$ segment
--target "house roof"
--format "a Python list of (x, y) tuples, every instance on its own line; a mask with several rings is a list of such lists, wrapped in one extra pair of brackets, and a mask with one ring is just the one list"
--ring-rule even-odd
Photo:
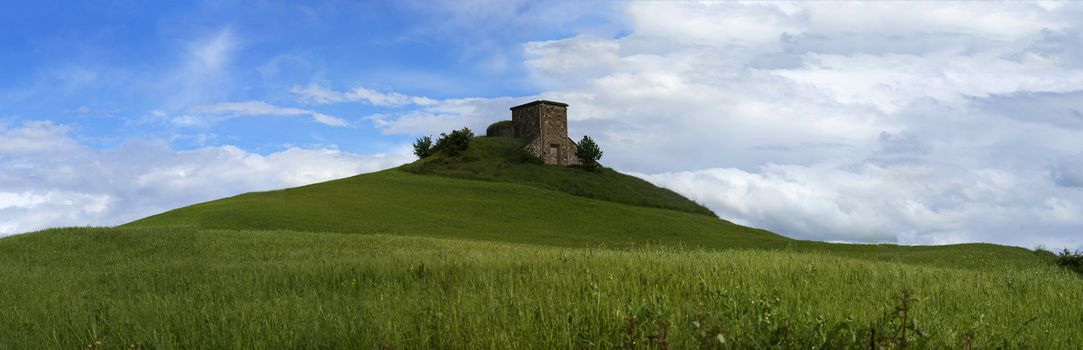
[(537, 100), (535, 101), (516, 106), (509, 108), (512, 110), (528, 107), (537, 104), (546, 104), (559, 106), (566, 107), (569, 105), (564, 103), (546, 100)]

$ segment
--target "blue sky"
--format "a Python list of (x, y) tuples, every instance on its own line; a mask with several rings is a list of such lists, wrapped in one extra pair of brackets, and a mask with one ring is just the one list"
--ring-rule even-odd
[[(180, 127), (160, 120), (190, 112), (193, 107), (240, 101), (259, 101), (282, 107), (300, 106), (290, 88), (312, 84), (339, 89), (357, 86), (433, 98), (527, 96), (540, 92), (522, 64), (520, 43), (570, 36), (572, 30), (597, 23), (587, 14), (549, 23), (537, 19), (518, 25), (497, 21), (464, 29), (453, 11), (410, 2), (345, 2), (310, 5), (245, 2), (190, 2), (158, 3), (121, 1), (42, 5), (35, 3), (6, 5), (0, 16), (5, 28), (0, 37), (5, 54), (0, 57), (2, 104), (0, 112), (9, 122), (44, 117), (77, 128), (81, 141), (96, 147), (115, 147), (128, 138), (165, 138), (177, 150), (227, 143), (263, 154), (283, 149), (282, 144), (314, 146), (333, 144), (343, 150), (369, 153), (387, 151), (408, 137), (382, 137), (377, 129), (360, 122), (347, 129), (315, 123), (301, 118), (232, 118), (209, 127)], [(312, 106), (308, 109), (353, 122), (387, 108), (362, 104), (343, 106)], [(529, 3), (506, 6), (511, 18), (537, 10)]]
[(0, 236), (63, 225), (114, 225), (176, 207), (250, 191), (290, 187), (388, 168), (413, 160), (408, 144), (415, 138), (466, 126), (477, 130), (509, 116), (508, 107), (539, 98), (568, 102), (571, 137), (590, 134), (606, 152), (602, 163), (675, 190), (701, 202), (729, 220), (804, 239), (912, 244), (990, 242), (1022, 246), (1083, 247), (1083, 30), (1083, 8), (1075, 3), (990, 2), (748, 3), (722, 2), (575, 2), (474, 0), (457, 2), (173, 2), (1, 3), (0, 11)]

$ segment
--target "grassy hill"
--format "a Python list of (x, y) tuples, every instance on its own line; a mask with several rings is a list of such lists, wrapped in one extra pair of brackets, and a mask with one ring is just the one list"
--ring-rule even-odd
[(788, 239), (769, 232), (737, 225), (702, 214), (633, 206), (576, 196), (516, 183), (479, 181), (413, 174), (399, 169), (385, 171), (284, 190), (246, 194), (186, 207), (129, 223), (126, 227), (184, 226), (208, 229), (263, 230), (283, 230), (370, 234), (388, 234), (488, 240), (566, 246), (602, 246), (619, 247), (654, 243), (712, 247), (777, 246)]
[(454, 158), (440, 154), (394, 169), (278, 191), (250, 193), (173, 210), (129, 223), (124, 227), (161, 227), (180, 226), (207, 229), (270, 230), (403, 235), (482, 240), (570, 247), (597, 247), (620, 248), (650, 245), (721, 249), (764, 249), (819, 252), (850, 257), (941, 266), (982, 267), (995, 260), (1004, 264), (1029, 263), (1035, 254), (1025, 249), (984, 244), (925, 247), (904, 247), (892, 245), (845, 245), (793, 240), (768, 231), (742, 226), (718, 219), (710, 211), (680, 195), (637, 178), (606, 169), (598, 173), (572, 168), (534, 164), (518, 152), (518, 142), (511, 139), (477, 137), (468, 151)]
[(478, 138), (467, 153), (457, 157), (436, 156), (400, 168), (284, 190), (245, 194), (177, 209), (114, 228), (55, 229), (0, 239), (0, 306), (0, 349), (15, 348), (413, 348), (789, 348), (901, 347), (980, 348), (1005, 347), (1065, 348), (1083, 342), (1083, 309), (1074, 306), (1083, 296), (1083, 280), (1049, 263), (1049, 256), (1018, 248), (981, 244), (923, 247), (884, 245), (847, 245), (800, 241), (721, 220), (698, 204), (639, 179), (608, 170), (600, 173), (534, 164), (515, 152), (516, 145), (509, 140)]

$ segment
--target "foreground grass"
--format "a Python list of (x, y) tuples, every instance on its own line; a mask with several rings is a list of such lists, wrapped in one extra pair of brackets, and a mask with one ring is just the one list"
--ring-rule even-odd
[(788, 251), (678, 249), (664, 246), (617, 249), (575, 248), (395, 236), (318, 233), (197, 230), (193, 228), (121, 228), (117, 229), (58, 229), (0, 239), (0, 308), (0, 348), (82, 348), (100, 341), (104, 348), (340, 348), (696, 348), (847, 347), (892, 346), (969, 348), (1013, 347), (1070, 348), (1083, 342), (1083, 309), (1076, 305), (1083, 296), (1083, 282), (1076, 276), (1036, 258), (1014, 264), (961, 269), (847, 258), (812, 252)]

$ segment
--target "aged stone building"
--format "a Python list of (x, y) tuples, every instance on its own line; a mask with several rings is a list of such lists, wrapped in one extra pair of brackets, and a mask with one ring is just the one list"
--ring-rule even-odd
[(511, 107), (512, 115), (512, 121), (503, 121), (492, 124), (487, 130), (486, 135), (492, 137), (510, 137), (522, 139), (526, 142), (524, 149), (530, 153), (542, 159), (546, 164), (561, 165), (570, 165), (579, 164), (579, 159), (575, 156), (576, 144), (568, 137), (567, 128), (567, 104), (558, 102), (542, 100), (532, 102), (517, 106)]

